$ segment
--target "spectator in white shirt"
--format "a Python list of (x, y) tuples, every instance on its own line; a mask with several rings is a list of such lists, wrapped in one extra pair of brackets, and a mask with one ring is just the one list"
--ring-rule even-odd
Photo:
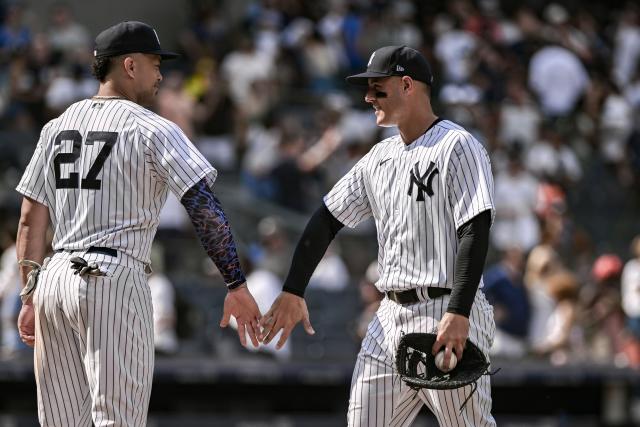
[(561, 117), (571, 114), (577, 103), (583, 95), (589, 83), (589, 77), (584, 66), (576, 54), (565, 48), (558, 46), (548, 46), (541, 49), (532, 56), (529, 65), (529, 85), (538, 98), (544, 114), (553, 117)]
[(625, 265), (622, 273), (621, 282), (621, 294), (622, 306), (626, 319), (626, 325), (631, 337), (627, 352), (630, 364), (636, 368), (640, 367), (640, 234), (633, 239), (631, 246), (631, 250), (633, 257)]

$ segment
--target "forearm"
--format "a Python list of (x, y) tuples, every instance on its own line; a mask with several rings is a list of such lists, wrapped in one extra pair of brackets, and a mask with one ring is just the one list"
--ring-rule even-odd
[(219, 201), (204, 179), (186, 192), (181, 201), (193, 223), (196, 233), (208, 255), (218, 268), (228, 288), (234, 289), (243, 284), (246, 280), (241, 268), (235, 243), (232, 235), (230, 226)]
[(320, 208), (318, 208), (309, 221), (298, 243), (293, 256), (291, 266), (283, 287), (283, 290), (298, 296), (303, 297), (307, 285), (318, 264), (324, 255), (329, 245), (337, 233), (343, 226), (328, 210), (323, 203)]
[[(16, 240), (16, 252), (18, 261), (25, 260), (30, 260), (42, 264), (44, 260), (46, 252), (46, 235), (49, 222), (48, 211), (47, 207), (25, 197), (22, 204), (21, 213)], [(20, 265), (20, 274), (23, 287), (27, 281), (27, 274), (31, 271), (31, 267)]]
[(460, 228), (459, 233), (459, 244), (455, 262), (454, 283), (447, 311), (469, 317), (482, 274), (488, 248), (491, 217), (490, 210), (481, 213)]

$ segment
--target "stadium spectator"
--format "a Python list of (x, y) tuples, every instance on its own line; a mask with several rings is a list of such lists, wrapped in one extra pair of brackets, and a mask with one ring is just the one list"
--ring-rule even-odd
[(67, 4), (61, 2), (55, 4), (52, 8), (50, 16), (50, 24), (48, 34), (52, 49), (57, 53), (66, 56), (68, 60), (73, 61), (88, 57), (92, 49), (92, 39), (87, 28), (75, 20), (73, 14), (71, 7)]
[(524, 269), (524, 253), (519, 247), (514, 247), (503, 250), (503, 254), (499, 262), (486, 270), (483, 276), (484, 287), (482, 289), (494, 310), (494, 316), (497, 328), (494, 343), (491, 349), (491, 355), (518, 358), (524, 356), (528, 350), (527, 338), (529, 333), (530, 318), (531, 312), (527, 288), (525, 287), (523, 279)]
[(629, 334), (629, 339), (625, 347), (625, 351), (631, 365), (635, 368), (640, 368), (640, 235), (633, 238), (631, 245), (631, 253), (632, 257), (624, 266), (621, 279), (621, 290), (622, 308), (626, 317), (626, 328)]
[(378, 261), (373, 261), (368, 266), (364, 274), (361, 278), (358, 285), (360, 298), (363, 305), (363, 309), (356, 319), (355, 328), (355, 334), (359, 342), (366, 334), (367, 328), (380, 305), (380, 301), (384, 298), (384, 294), (377, 289), (375, 285), (379, 278), (378, 265)]
[(599, 362), (614, 361), (614, 357), (622, 354), (624, 341), (624, 315), (621, 304), (620, 281), (623, 264), (621, 260), (616, 254), (602, 254), (594, 261), (591, 272), (592, 281), (583, 288), (581, 294), (581, 305), (585, 311), (583, 325), (585, 333), (585, 341), (588, 348), (588, 354), (591, 359)]
[(514, 145), (508, 149), (508, 165), (505, 171), (499, 172), (495, 179), (495, 192), (496, 216), (491, 235), (491, 241), (496, 249), (506, 251), (512, 247), (517, 247), (526, 252), (539, 243), (540, 239), (540, 229), (535, 210), (537, 202), (538, 183), (537, 179), (524, 169), (521, 158), (521, 150), (520, 145)]
[(536, 52), (531, 58), (529, 65), (529, 86), (539, 99), (542, 111), (546, 117), (563, 117), (571, 114), (584, 93), (589, 83), (589, 76), (584, 66), (580, 60), (574, 53), (563, 47), (553, 45), (549, 45)]
[(544, 323), (541, 340), (533, 344), (532, 350), (536, 355), (545, 357), (554, 365), (562, 365), (583, 360), (586, 355), (582, 343), (582, 332), (578, 324), (578, 298), (579, 286), (576, 276), (567, 270), (562, 270), (550, 274), (547, 279), (547, 292), (551, 298), (553, 307), (550, 315)]
[(19, 296), (21, 288), (21, 283), (18, 266), (15, 260), (15, 255), (16, 251), (15, 240), (16, 230), (8, 226), (1, 230), (0, 241), (0, 248), (2, 248), (2, 253), (0, 256), (0, 360), (8, 359), (18, 356), (19, 352), (28, 348), (21, 342), (17, 328), (17, 320), (21, 302)]

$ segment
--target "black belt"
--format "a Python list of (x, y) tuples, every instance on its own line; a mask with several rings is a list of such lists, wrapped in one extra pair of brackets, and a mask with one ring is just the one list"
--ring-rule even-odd
[[(420, 301), (417, 290), (415, 288), (404, 291), (387, 291), (386, 294), (389, 299), (399, 304), (405, 304), (416, 303)], [(427, 294), (430, 299), (435, 299), (447, 295), (451, 294), (451, 289), (447, 288), (435, 287), (427, 287)]]
[[(117, 250), (111, 248), (91, 246), (86, 251), (86, 253), (96, 253), (105, 255), (113, 257), (117, 257), (119, 255), (118, 254)], [(62, 249), (55, 252), (59, 252), (64, 251), (67, 252), (78, 252), (83, 250), (81, 249)]]

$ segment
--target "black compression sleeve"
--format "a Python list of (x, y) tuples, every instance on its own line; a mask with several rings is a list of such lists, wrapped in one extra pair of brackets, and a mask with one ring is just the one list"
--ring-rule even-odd
[(229, 223), (219, 202), (207, 183), (206, 179), (202, 179), (184, 194), (181, 201), (188, 213), (195, 228), (196, 233), (207, 253), (218, 268), (228, 288), (233, 290), (243, 284), (246, 280), (241, 268), (234, 240), (231, 231)]
[(459, 228), (458, 233), (459, 245), (455, 263), (454, 283), (448, 307), (447, 312), (458, 314), (469, 317), (472, 305), (477, 291), (484, 266), (489, 242), (489, 232), (491, 220), (491, 211), (484, 211), (476, 216)]
[(329, 211), (323, 203), (315, 212), (310, 219), (300, 239), (294, 252), (290, 269), (283, 286), (283, 291), (302, 297), (310, 279), (318, 264), (324, 255), (329, 245), (337, 233), (344, 225), (335, 218)]

